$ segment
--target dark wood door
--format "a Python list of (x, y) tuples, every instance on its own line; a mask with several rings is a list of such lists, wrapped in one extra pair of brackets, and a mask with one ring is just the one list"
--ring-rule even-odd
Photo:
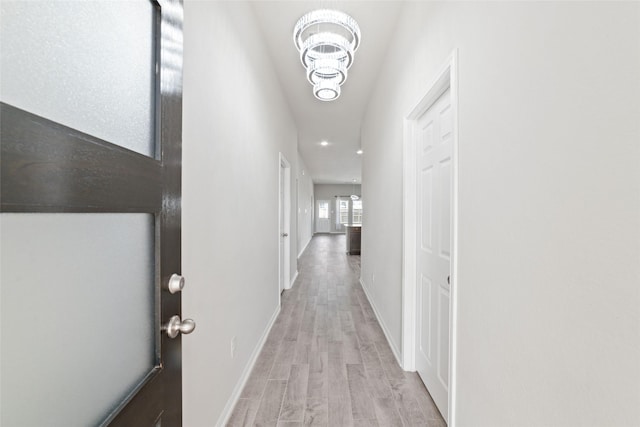
[[(4, 227), (28, 215), (36, 219), (52, 213), (58, 216), (104, 214), (116, 217), (139, 213), (149, 219), (150, 271), (147, 296), (149, 309), (149, 364), (133, 381), (131, 386), (112, 401), (96, 423), (101, 425), (128, 426), (180, 426), (182, 417), (181, 356), (181, 335), (171, 339), (163, 328), (174, 315), (181, 315), (181, 292), (171, 293), (167, 288), (171, 275), (181, 273), (181, 141), (182, 75), (182, 1), (160, 0), (151, 2), (152, 75), (152, 98), (149, 104), (151, 153), (142, 154), (112, 141), (103, 139), (13, 105), (2, 94), (0, 134), (1, 156), (1, 209)], [(20, 323), (5, 318), (5, 308), (18, 303), (10, 289), (11, 283), (2, 283), (3, 318), (2, 323), (2, 373), (23, 369), (33, 374), (23, 379), (30, 385), (20, 390), (22, 402), (12, 402), (9, 396), (17, 383), (2, 383), (3, 425), (12, 410), (13, 417), (28, 416), (26, 408), (36, 411), (59, 398), (68, 399), (101, 391), (103, 384), (78, 382), (66, 385), (64, 379), (52, 384), (44, 384), (46, 375), (34, 374), (36, 366), (10, 366), (12, 354), (26, 356), (36, 351), (41, 329), (48, 329), (47, 336), (68, 337), (82, 348), (83, 344), (69, 329), (86, 327), (93, 318), (71, 320), (76, 313), (68, 311), (57, 318), (44, 318), (41, 328), (28, 328), (5, 338), (5, 331), (20, 327)], [(126, 323), (127, 315), (116, 308), (108, 310), (106, 322), (123, 332), (140, 326)], [(13, 230), (2, 229), (3, 270), (12, 271), (11, 254), (17, 250), (9, 240)], [(112, 345), (106, 354), (99, 356), (98, 363), (117, 374), (121, 369), (112, 363), (125, 349)], [(55, 293), (79, 308), (85, 304), (77, 292), (71, 293), (62, 286)], [(123, 301), (127, 299), (127, 289), (118, 288), (118, 271), (108, 280)], [(2, 58), (2, 72), (4, 78), (5, 68), (22, 59), (11, 56)], [(44, 348), (39, 356), (42, 364), (46, 365), (50, 349)], [(11, 24), (16, 25), (15, 19), (35, 19), (27, 14), (15, 13)], [(93, 292), (94, 280), (81, 284), (90, 296)], [(110, 87), (110, 92), (126, 94), (129, 89), (125, 87)], [(55, 352), (78, 352), (64, 345)], [(43, 313), (27, 312), (25, 318), (36, 318)], [(94, 333), (99, 338), (103, 333), (97, 325)], [(3, 26), (8, 21), (7, 12), (3, 10)], [(71, 61), (63, 66), (82, 68)], [(113, 106), (95, 105), (96, 109), (107, 109)], [(119, 362), (122, 369), (128, 362), (126, 358)], [(33, 260), (33, 268), (37, 270), (39, 260)], [(129, 35), (124, 32), (117, 36), (126, 39)], [(68, 425), (75, 425), (73, 418), (68, 418)], [(59, 396), (62, 390), (73, 395)], [(57, 370), (57, 366), (47, 366), (47, 370)], [(39, 245), (37, 236), (32, 244)], [(106, 274), (100, 269), (95, 275)], [(8, 42), (3, 38), (3, 50)]]

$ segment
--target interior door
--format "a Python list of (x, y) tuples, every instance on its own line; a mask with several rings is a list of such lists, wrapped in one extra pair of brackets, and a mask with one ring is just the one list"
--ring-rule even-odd
[(317, 203), (316, 228), (316, 232), (321, 233), (330, 233), (330, 202), (326, 200), (318, 200)]
[(280, 233), (279, 246), (279, 289), (281, 293), (285, 288), (285, 241), (288, 237), (288, 233), (286, 232), (285, 219), (285, 185), (286, 173), (285, 165), (281, 160), (279, 174), (280, 172), (279, 183), (279, 198), (280, 202), (279, 211), (279, 229)]
[(417, 167), (417, 211), (418, 226), (417, 257), (417, 277), (418, 281), (417, 298), (417, 350), (416, 361), (417, 370), (446, 421), (448, 416), (449, 360), (450, 261), (451, 251), (451, 224), (452, 122), (450, 94), (448, 89), (417, 121), (416, 131)]
[(180, 252), (182, 5), (179, 1), (136, 0), (125, 2), (2, 2), (0, 114), (1, 184), (0, 224), (1, 380), (2, 411), (0, 424), (8, 426), (68, 426), (72, 425), (181, 426), (181, 331), (188, 334), (196, 325), (191, 321), (180, 322)]

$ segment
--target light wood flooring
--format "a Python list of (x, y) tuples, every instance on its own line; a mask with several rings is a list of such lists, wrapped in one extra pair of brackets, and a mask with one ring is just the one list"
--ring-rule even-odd
[(416, 373), (405, 372), (399, 367), (380, 326), (359, 282), (360, 272), (360, 257), (345, 254), (345, 235), (319, 235), (314, 237), (299, 261), (299, 275), (292, 289), (282, 294), (282, 308), (229, 421), (228, 426), (301, 426), (305, 425), (332, 426), (421, 426), (446, 427), (445, 423)]

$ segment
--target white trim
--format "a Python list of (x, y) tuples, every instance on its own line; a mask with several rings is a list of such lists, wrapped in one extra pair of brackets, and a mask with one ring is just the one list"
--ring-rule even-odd
[(405, 370), (415, 371), (416, 327), (416, 297), (417, 293), (416, 272), (416, 234), (417, 230), (416, 207), (416, 184), (415, 155), (416, 147), (413, 130), (415, 122), (446, 90), (450, 88), (451, 104), (453, 118), (452, 201), (452, 238), (450, 320), (450, 357), (448, 418), (450, 427), (455, 427), (457, 357), (457, 308), (458, 294), (457, 290), (458, 264), (458, 212), (459, 206), (458, 177), (459, 173), (458, 164), (458, 50), (454, 49), (437, 75), (430, 85), (426, 93), (405, 116), (403, 138), (403, 258), (402, 281), (402, 365)]
[[(300, 233), (300, 213), (299, 202), (300, 198), (299, 189), (299, 179), (296, 175), (295, 180), (295, 197), (292, 199), (295, 203), (294, 211), (295, 213), (294, 217), (295, 221), (296, 237), (296, 250), (297, 250)], [(297, 268), (297, 258), (299, 257), (299, 253), (296, 257), (296, 270)], [(296, 273), (297, 276), (297, 270)], [(293, 284), (293, 279), (292, 282)]]
[(226, 425), (241, 395), (241, 393), (248, 380), (263, 347), (276, 320), (282, 308), (278, 305), (267, 326), (250, 357), (248, 362), (244, 369), (240, 378), (233, 391), (231, 396), (227, 402), (223, 411), (215, 425), (219, 427)]
[(359, 281), (367, 298), (382, 329), (388, 344), (392, 351), (399, 366), (403, 367), (402, 366), (399, 350), (391, 338), (390, 333), (373, 300), (370, 296), (364, 281), (360, 277)]
[(312, 239), (313, 238), (309, 238), (304, 246), (300, 252), (299, 251), (298, 258), (300, 258), (308, 246)]
[(296, 270), (294, 275), (290, 282), (289, 288), (292, 288), (299, 274), (299, 272), (300, 271)]
[[(278, 174), (279, 187), (278, 192), (278, 241), (278, 264), (279, 274), (281, 266), (284, 270), (283, 275), (278, 274), (280, 279), (281, 275), (284, 283), (279, 283), (279, 293), (281, 289), (287, 290), (291, 288), (290, 272), (291, 268), (291, 176), (291, 167), (289, 162), (281, 152), (279, 153)], [(280, 194), (284, 194), (284, 230), (280, 230), (280, 218), (283, 213), (281, 210), (283, 203)], [(284, 260), (280, 260), (280, 247), (281, 241), (284, 245)], [(284, 169), (284, 183), (281, 179), (281, 168)], [(287, 238), (282, 239), (280, 234), (284, 232), (288, 234)]]
[(403, 369), (410, 371), (415, 371), (415, 336), (416, 308), (415, 304), (416, 298), (416, 252), (416, 174), (414, 163), (415, 142), (413, 136), (413, 127), (406, 117), (403, 124), (404, 129), (403, 134), (404, 143), (403, 162), (403, 237), (402, 300), (402, 341)]

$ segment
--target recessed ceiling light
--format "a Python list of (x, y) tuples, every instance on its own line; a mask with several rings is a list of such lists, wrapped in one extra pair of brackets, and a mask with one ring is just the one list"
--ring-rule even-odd
[(322, 141), (320, 144), (323, 146), (327, 146), (329, 143), (326, 141)]
[(362, 149), (358, 149), (356, 152), (356, 154), (360, 155), (363, 154), (363, 150)]

